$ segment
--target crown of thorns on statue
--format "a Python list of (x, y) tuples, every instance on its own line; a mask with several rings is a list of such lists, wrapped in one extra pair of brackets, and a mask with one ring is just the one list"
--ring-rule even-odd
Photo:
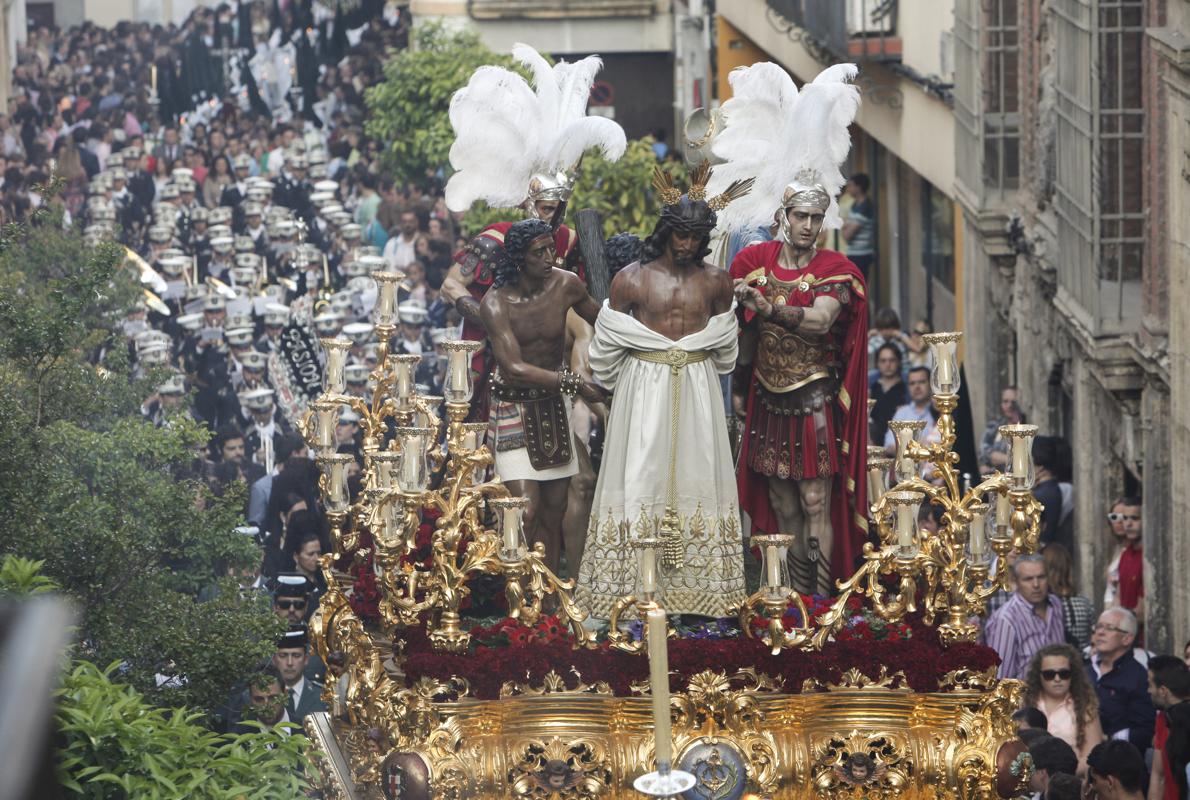
[(706, 200), (706, 186), (713, 174), (709, 160), (704, 160), (696, 167), (691, 175), (691, 185), (684, 197), (681, 190), (675, 185), (673, 177), (659, 166), (655, 167), (651, 184), (658, 192), (665, 206), (662, 213), (679, 208), (685, 199), (692, 203), (704, 202), (711, 212), (715, 212), (725, 208), (733, 201), (749, 193), (755, 181), (754, 178), (735, 180), (720, 194)]

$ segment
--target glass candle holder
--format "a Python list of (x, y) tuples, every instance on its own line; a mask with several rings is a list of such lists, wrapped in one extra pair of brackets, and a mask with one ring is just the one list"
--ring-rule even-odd
[(458, 404), (470, 402), (474, 391), (474, 381), (470, 366), (472, 355), (482, 347), (480, 342), (463, 340), (445, 342), (441, 345), (447, 356), (447, 364), (444, 381), (444, 394), (446, 402)]
[(325, 495), (324, 500), (329, 513), (346, 513), (349, 507), (350, 500), (347, 482), (347, 466), (355, 459), (351, 454), (336, 454), (320, 457), (318, 460), (325, 479)]
[(387, 356), (386, 362), (390, 365), (392, 380), (392, 394), (398, 412), (407, 413), (413, 410), (414, 386), (414, 378), (421, 356), (417, 354), (392, 354)]
[(867, 489), (869, 506), (876, 504), (879, 500), (889, 489), (889, 474), (894, 462), (891, 458), (886, 457), (882, 448), (869, 446), (867, 464), (868, 478)]
[(340, 404), (329, 400), (314, 400), (310, 405), (314, 415), (315, 448), (320, 455), (332, 455), (337, 448), (336, 430)]
[(638, 579), (635, 595), (646, 602), (654, 602), (658, 595), (660, 586), (657, 559), (657, 552), (661, 542), (652, 536), (633, 540), (633, 546), (637, 549), (638, 571)]
[(408, 493), (421, 493), (427, 489), (429, 481), (429, 473), (427, 461), (427, 447), (435, 433), (433, 429), (422, 427), (399, 427), (395, 429), (395, 434), (400, 441), (398, 483), (401, 490)]
[(1011, 441), (1011, 468), (1010, 473), (1014, 489), (1031, 489), (1035, 479), (1035, 470), (1032, 455), (1032, 445), (1038, 431), (1038, 426), (1029, 424), (1002, 425), (999, 429), (1000, 435)]
[(996, 494), (994, 502), (995, 510), (992, 540), (1000, 542), (1011, 539), (1011, 523), (1012, 507), (1007, 492)]
[(440, 421), (439, 411), (443, 401), (443, 397), (439, 396), (423, 395), (420, 398), (424, 406), (424, 411), (419, 410), (415, 423), (420, 427), (431, 428), (436, 431), (440, 427), (441, 419)]
[(377, 285), (377, 298), (373, 313), (373, 321), (376, 326), (394, 327), (397, 323), (397, 290), (399, 285), (404, 278), (404, 274), (397, 271), (378, 271), (371, 274)]
[(949, 395), (958, 393), (961, 384), (957, 350), (958, 345), (962, 338), (962, 332), (942, 332), (922, 335), (923, 342), (930, 347), (933, 360), (933, 368), (931, 372), (931, 388), (935, 395)]
[(389, 450), (372, 453), (369, 457), (370, 472), (376, 489), (389, 490), (397, 488), (397, 475), (400, 468), (401, 453)]
[(787, 559), (788, 548), (793, 544), (793, 536), (784, 534), (751, 536), (750, 543), (759, 549), (762, 561), (761, 570), (765, 594), (772, 598), (785, 597), (788, 593), (791, 582), (788, 570)]
[(971, 564), (983, 564), (986, 558), (987, 546), (987, 513), (990, 507), (984, 503), (975, 503), (968, 508), (972, 518), (969, 524), (968, 549)]
[(529, 504), (529, 499), (525, 497), (489, 498), (488, 505), (498, 516), (501, 538), (501, 559), (507, 561), (519, 560), (528, 551), (523, 529), (523, 515)]
[[(486, 422), (474, 422), (470, 423), (462, 423), (461, 428), (462, 432), (461, 447), (464, 453), (473, 453), (478, 450), (484, 445), (487, 430), (490, 424)], [(472, 473), (471, 480), (472, 485), (478, 485), (483, 482), (485, 469), (477, 466)]]
[(924, 499), (924, 493), (913, 491), (896, 491), (887, 493), (886, 498), (893, 508), (897, 545), (901, 555), (910, 555), (917, 552), (917, 522), (920, 505)]
[(350, 340), (343, 338), (324, 338), (320, 340), (325, 350), (326, 358), (323, 386), (325, 392), (332, 394), (341, 395), (345, 390), (345, 380), (344, 371), (349, 352), (352, 345)]
[(925, 420), (894, 420), (889, 423), (889, 428), (893, 433), (896, 444), (896, 452), (894, 468), (895, 476), (898, 482), (909, 480), (916, 475), (917, 469), (914, 461), (908, 454), (908, 445), (926, 428)]

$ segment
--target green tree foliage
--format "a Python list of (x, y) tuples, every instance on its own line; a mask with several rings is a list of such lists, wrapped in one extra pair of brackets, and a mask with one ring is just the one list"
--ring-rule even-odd
[(114, 665), (105, 671), (86, 661), (76, 663), (59, 691), (55, 726), (58, 733), (57, 765), (60, 784), (70, 796), (89, 798), (175, 798), (232, 800), (238, 798), (288, 800), (305, 795), (306, 741), (301, 735), (281, 736), (269, 729), (234, 736), (214, 734), (200, 723), (202, 715), (182, 708), (166, 709), (152, 706), (136, 689), (111, 681)]
[(9, 554), (0, 565), (0, 596), (26, 597), (54, 591), (58, 588), (54, 581), (40, 573), (44, 562), (32, 560)]
[(384, 165), (398, 181), (421, 181), (447, 164), (449, 151), (454, 138), (448, 115), (451, 96), (465, 85), (474, 70), (486, 64), (502, 66), (525, 73), (507, 54), (498, 54), (483, 46), (475, 30), (461, 30), (436, 23), (417, 26), (414, 33), (414, 46), (393, 56), (385, 66), (385, 80), (367, 90), (365, 98), (369, 113), (365, 125), (367, 134), (385, 143)]
[[(239, 521), (244, 489), (216, 499), (190, 467), (208, 435), (198, 424), (181, 417), (158, 429), (140, 418), (139, 407), (161, 375), (134, 376), (120, 324), (139, 290), (118, 246), (86, 247), (78, 233), (65, 230), (51, 212), (25, 227), (9, 226), (0, 236), (0, 552), (42, 561), (45, 573), (77, 604), (80, 655), (102, 663), (121, 662), (124, 677), (157, 702), (213, 709), (225, 701), (233, 685), (271, 652), (280, 624), (263, 598), (240, 592), (228, 575), (258, 562), (256, 545), (231, 530)], [(156, 674), (179, 677), (158, 688)], [(199, 603), (200, 593), (217, 599)]]
[[(660, 207), (651, 185), (653, 171), (658, 162), (652, 149), (653, 138), (647, 137), (630, 141), (624, 155), (616, 162), (609, 161), (596, 151), (588, 152), (583, 160), (580, 176), (568, 206), (567, 221), (573, 225), (575, 211), (591, 208), (599, 211), (604, 221), (604, 231), (607, 236), (627, 232), (643, 237), (652, 232)], [(477, 234), (483, 227), (494, 222), (519, 219), (522, 214), (519, 209), (493, 209), (483, 204), (476, 204), (464, 218), (463, 226), (470, 235)], [(683, 186), (687, 176), (684, 165), (677, 162), (665, 162), (664, 167), (675, 179), (679, 186)]]

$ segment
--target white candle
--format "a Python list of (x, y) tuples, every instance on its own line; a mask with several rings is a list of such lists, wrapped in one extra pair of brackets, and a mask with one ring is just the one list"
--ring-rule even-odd
[(398, 454), (390, 451), (386, 451), (373, 454), (371, 460), (377, 488), (382, 489), (391, 489), (393, 485), (393, 466)]
[(888, 462), (883, 459), (876, 461), (869, 461), (868, 490), (869, 505), (874, 505), (887, 490), (887, 470), (886, 466)]
[(1010, 526), (1011, 522), (1012, 507), (1007, 493), (997, 494), (996, 501), (996, 519), (995, 524), (998, 529), (1006, 529)]
[(267, 435), (263, 437), (262, 445), (264, 462), (265, 474), (271, 474), (275, 466), (275, 459), (273, 447), (273, 441), (272, 437)]
[(647, 595), (655, 594), (657, 581), (655, 548), (651, 547), (642, 547), (640, 557), (640, 571), (642, 588), (642, 592)]
[(318, 449), (334, 451), (336, 447), (337, 403), (323, 402), (315, 405), (317, 417), (316, 432), (318, 445)]
[(767, 571), (767, 583), (768, 587), (775, 589), (780, 587), (780, 567), (778, 549), (775, 544), (767, 544), (765, 556)]
[(510, 505), (503, 508), (503, 540), (505, 552), (511, 555), (519, 553), (520, 543), (521, 513), (521, 507)]
[(899, 503), (896, 507), (896, 526), (898, 538), (898, 545), (904, 550), (913, 546), (915, 522), (914, 506), (906, 503)]
[(981, 563), (986, 549), (985, 540), (985, 520), (986, 506), (971, 508), (972, 519), (969, 528), (969, 548), (972, 559)]
[(321, 339), (322, 343), (326, 351), (327, 359), (324, 386), (325, 391), (334, 394), (342, 394), (345, 389), (344, 370), (351, 342), (344, 339)]
[(410, 410), (413, 391), (413, 374), (420, 357), (416, 355), (401, 354), (392, 356), (396, 388), (396, 406), (399, 411), (405, 412)]
[(666, 615), (662, 608), (652, 608), (647, 613), (647, 638), (650, 672), (650, 682), (655, 733), (656, 760), (658, 771), (667, 772), (672, 761), (672, 744), (668, 671), (667, 630)]
[(935, 347), (935, 362), (936, 384), (945, 391), (953, 386), (953, 367), (952, 360), (954, 349), (954, 343), (941, 343)]
[(456, 350), (449, 353), (448, 370), (450, 374), (448, 384), (448, 399), (454, 402), (466, 402), (470, 400), (469, 371), (467, 361), (469, 354), (466, 350)]
[(345, 511), (348, 504), (348, 499), (346, 473), (346, 461), (352, 457), (348, 455), (331, 456), (329, 460), (329, 467), (327, 479), (329, 496), (328, 501), (328, 510), (337, 513)]
[(151, 88), (153, 93), (155, 94), (157, 90), (157, 67), (154, 63), (151, 67)]
[(1031, 438), (1024, 436), (1014, 436), (1012, 440), (1012, 464), (1011, 468), (1013, 477), (1019, 482), (1026, 481), (1030, 473), (1031, 453)]
[(401, 489), (407, 492), (419, 493), (425, 490), (427, 480), (425, 465), (424, 436), (429, 432), (421, 428), (399, 430), (401, 440), (400, 483)]

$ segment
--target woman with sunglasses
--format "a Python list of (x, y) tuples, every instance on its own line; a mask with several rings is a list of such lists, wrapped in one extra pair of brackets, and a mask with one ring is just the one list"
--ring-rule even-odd
[(1099, 719), (1097, 694), (1083, 667), (1077, 651), (1067, 643), (1042, 647), (1033, 657), (1026, 671), (1024, 706), (1036, 708), (1046, 714), (1049, 734), (1057, 737), (1068, 743), (1079, 756), (1079, 775), (1085, 774), (1087, 756), (1093, 747), (1105, 739)]

